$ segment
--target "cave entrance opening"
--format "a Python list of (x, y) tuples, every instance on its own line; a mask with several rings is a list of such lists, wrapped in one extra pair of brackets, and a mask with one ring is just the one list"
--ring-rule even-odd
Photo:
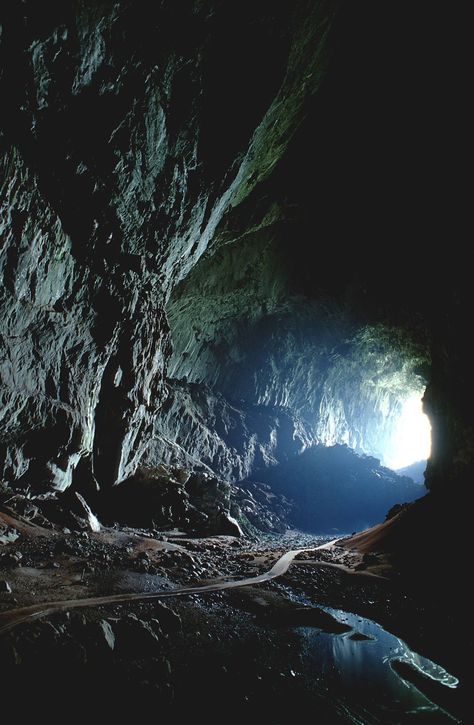
[[(173, 348), (168, 368), (169, 384), (173, 402), (166, 420), (161, 419), (160, 439), (173, 442), (173, 447), (156, 443), (154, 455), (174, 465), (200, 464), (209, 467), (216, 476), (240, 484), (244, 511), (250, 511), (255, 482), (266, 485), (272, 493), (287, 498), (292, 508), (285, 517), (294, 528), (320, 533), (349, 533), (380, 522), (395, 504), (411, 502), (425, 493), (423, 476), (430, 450), (430, 427), (421, 402), (431, 374), (430, 341), (424, 329), (372, 317), (360, 314), (325, 290), (303, 290), (297, 273), (289, 276), (290, 263), (285, 245), (250, 237), (205, 256), (174, 292), (166, 308)], [(395, 472), (419, 461), (415, 474), (409, 471), (398, 477)]]
[(324, 380), (320, 387), (321, 393), (318, 407), (313, 411), (317, 441), (326, 446), (344, 444), (359, 454), (375, 457), (385, 467), (397, 471), (418, 464), (417, 482), (423, 482), (423, 472), (431, 451), (431, 428), (429, 419), (423, 410), (423, 398), (429, 376), (430, 361), (425, 349), (413, 343), (394, 329), (380, 326), (367, 326), (353, 335), (351, 341), (339, 346), (328, 357), (329, 363), (323, 373)]
[(423, 410), (422, 396), (418, 393), (411, 393), (401, 402), (398, 414), (395, 418), (392, 428), (392, 432), (383, 451), (383, 463), (394, 470), (404, 469), (416, 463), (425, 461), (429, 458), (431, 450), (431, 427), (429, 419)]

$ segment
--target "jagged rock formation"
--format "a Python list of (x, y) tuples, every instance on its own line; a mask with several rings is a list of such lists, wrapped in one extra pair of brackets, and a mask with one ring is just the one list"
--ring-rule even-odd
[(135, 472), (151, 436), (153, 421), (165, 397), (163, 383), (170, 342), (162, 307), (175, 283), (186, 275), (212, 241), (226, 212), (239, 206), (272, 173), (302, 119), (306, 101), (320, 86), (325, 63), (325, 46), (335, 9), (331, 3), (305, 3), (278, 9), (269, 1), (260, 6), (225, 8), (218, 3), (141, 5), (126, 2), (84, 3), (3, 3), (1, 20), (2, 168), (1, 320), (2, 324), (1, 383), (2, 422), (0, 459), (5, 477), (60, 490), (89, 481), (107, 486), (125, 479)]
[(300, 453), (316, 441), (312, 432), (287, 409), (264, 406), (232, 405), (219, 393), (202, 384), (171, 380), (167, 382), (168, 396), (157, 417), (154, 432), (144, 460), (152, 464), (160, 461), (175, 466), (188, 467), (195, 470), (207, 470), (232, 481), (238, 481), (248, 477), (254, 471), (260, 470)]
[[(380, 437), (390, 433), (390, 413), (396, 411), (400, 390), (427, 388), (424, 402), (433, 424), (433, 454), (427, 466), (427, 484), (434, 490), (469, 485), (474, 465), (473, 387), (466, 327), (469, 322), (469, 269), (462, 270), (450, 241), (450, 260), (434, 256), (433, 243), (453, 238), (448, 191), (442, 196), (432, 159), (439, 137), (419, 89), (427, 81), (418, 57), (417, 38), (425, 35), (425, 17), (413, 11), (409, 26), (398, 8), (362, 8), (329, 0), (227, 4), (216, 1), (149, 4), (84, 0), (40, 3), (2, 3), (0, 44), (1, 144), (0, 355), (0, 467), (6, 479), (36, 490), (95, 490), (130, 479), (140, 467), (165, 461), (187, 465), (194, 460), (235, 479), (302, 450), (311, 442), (344, 442), (375, 454)], [(197, 405), (185, 380), (213, 387)], [(406, 39), (403, 59), (399, 52), (399, 37)]]
[(159, 530), (161, 529), (176, 528), (201, 534), (218, 533), (240, 536), (242, 531), (238, 523), (230, 514), (231, 504), (231, 484), (206, 473), (197, 473), (161, 466), (156, 469), (140, 468), (133, 477), (103, 494), (98, 503), (105, 519), (111, 523), (116, 522)]
[[(460, 208), (466, 195), (464, 120), (468, 116), (454, 97), (467, 98), (463, 55), (471, 25), (454, 4), (335, 0), (1, 0), (0, 7), (0, 637), (3, 713), (10, 702), (35, 722), (48, 692), (48, 719), (70, 713), (106, 721), (147, 720), (151, 711), (168, 722), (190, 722), (203, 712), (207, 722), (247, 722), (262, 710), (268, 722), (293, 722), (296, 701), (320, 722), (446, 720), (471, 711), (470, 673), (459, 655), (459, 641), (468, 652), (470, 561), (468, 488), (474, 478), (474, 378), (472, 370), (472, 262)], [(382, 457), (404, 397), (421, 391), (432, 426), (432, 449), (425, 489), (349, 449)], [(400, 644), (405, 661), (434, 658), (426, 672), (447, 675), (459, 708), (442, 710), (394, 679), (389, 663)], [(321, 531), (338, 537), (383, 519), (387, 520), (330, 548), (312, 550)], [(211, 581), (212, 597), (181, 591)], [(318, 606), (349, 613), (339, 623)], [(243, 586), (245, 593), (227, 596), (228, 586)], [(280, 566), (301, 548), (290, 569)], [(67, 708), (50, 706), (59, 694)], [(158, 603), (169, 595), (173, 610)]]
[[(210, 485), (221, 477), (238, 484), (226, 487), (228, 493), (224, 508), (246, 528), (246, 519), (258, 529), (266, 531), (284, 531), (289, 525), (318, 533), (348, 532), (366, 527), (380, 521), (394, 504), (412, 501), (423, 495), (424, 487), (381, 466), (379, 461), (370, 457), (360, 457), (345, 446), (326, 447), (318, 443), (306, 426), (291, 415), (290, 409), (263, 405), (239, 408), (228, 403), (222, 395), (214, 392), (205, 384), (169, 381), (169, 395), (157, 419), (155, 434), (146, 454), (151, 462), (164, 461), (169, 465), (194, 471), (191, 481), (204, 479), (210, 490), (210, 497), (220, 498)], [(137, 518), (131, 518), (130, 523), (144, 525), (144, 517), (150, 523), (158, 504), (144, 503), (135, 482), (130, 480), (123, 492), (117, 490), (115, 497), (123, 497), (124, 504), (121, 519), (125, 521), (124, 512), (136, 511)], [(174, 520), (186, 528), (182, 513), (175, 512)], [(214, 515), (211, 530), (224, 531)], [(192, 502), (197, 509), (203, 509), (196, 494)], [(166, 522), (170, 524), (174, 517), (169, 515)], [(205, 492), (201, 486), (200, 497)]]
[(387, 325), (361, 325), (344, 302), (323, 292), (315, 299), (302, 292), (298, 272), (288, 273), (292, 253), (288, 229), (245, 234), (202, 260), (173, 294), (167, 308), (173, 344), (170, 372), (178, 378), (210, 385), (241, 407), (258, 406), (263, 409), (283, 408), (303, 422), (310, 440), (328, 445), (344, 442), (360, 452), (381, 457), (392, 436), (402, 400), (411, 393), (421, 395), (425, 386), (429, 353), (426, 341), (410, 339), (410, 335)]

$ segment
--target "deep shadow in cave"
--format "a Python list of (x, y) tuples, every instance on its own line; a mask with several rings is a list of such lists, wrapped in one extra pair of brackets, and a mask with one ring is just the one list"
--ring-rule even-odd
[[(219, 3), (46, 2), (27, 2), (3, 2), (0, 11), (1, 172), (0, 183), (0, 659), (4, 689), (25, 706), (58, 692), (88, 719), (101, 710), (122, 717), (133, 702), (134, 716), (149, 708), (178, 722), (204, 712), (209, 722), (248, 718), (263, 709), (269, 722), (293, 722), (296, 702), (324, 722), (461, 722), (467, 709), (468, 671), (457, 644), (467, 642), (465, 585), (469, 551), (467, 495), (474, 470), (474, 402), (470, 342), (470, 267), (463, 252), (456, 168), (463, 145), (456, 100), (464, 47), (459, 14), (374, 2)], [(456, 50), (447, 51), (447, 36), (456, 38)]]

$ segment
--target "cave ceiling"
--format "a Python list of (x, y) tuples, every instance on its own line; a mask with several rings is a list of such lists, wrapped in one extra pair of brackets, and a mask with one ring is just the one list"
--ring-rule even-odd
[[(433, 424), (434, 453), (428, 469), (432, 482), (465, 477), (472, 464), (470, 378), (465, 336), (469, 298), (469, 271), (457, 252), (449, 185), (439, 183), (446, 165), (434, 77), (441, 68), (429, 35), (423, 54), (418, 43), (426, 19), (414, 11), (408, 26), (401, 8), (339, 2), (247, 3), (196, 2), (151, 4), (50, 1), (44, 4), (5, 2), (1, 9), (1, 258), (1, 465), (6, 478), (63, 490), (80, 480), (106, 487), (130, 476), (145, 458), (170, 389), (167, 379), (205, 383), (247, 404), (288, 407), (296, 416), (334, 419), (333, 410), (320, 409), (330, 386), (343, 399), (345, 380), (366, 371), (359, 403), (385, 407), (402, 377), (408, 387), (428, 386), (424, 399)], [(307, 435), (323, 439), (322, 428), (317, 421)]]

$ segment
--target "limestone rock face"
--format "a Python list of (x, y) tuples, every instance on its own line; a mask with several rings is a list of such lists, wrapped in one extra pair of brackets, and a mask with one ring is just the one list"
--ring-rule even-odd
[(411, 394), (421, 395), (427, 380), (424, 371), (430, 360), (428, 341), (389, 324), (354, 318), (353, 311), (343, 299), (322, 289), (316, 295), (302, 294), (300, 275), (290, 271), (292, 251), (290, 232), (271, 228), (244, 235), (205, 256), (173, 293), (167, 307), (173, 345), (169, 371), (175, 376), (196, 383), (204, 383), (219, 391), (231, 402), (241, 408), (257, 406), (263, 411), (286, 410), (289, 415), (301, 421), (311, 442), (347, 444), (360, 452), (381, 457), (393, 434), (402, 400)]
[[(0, 411), (0, 472), (5, 479), (38, 490), (103, 489), (131, 478), (143, 463), (153, 467), (163, 461), (238, 479), (302, 451), (313, 443), (346, 443), (363, 452), (377, 454), (377, 441), (390, 433), (390, 414), (396, 411), (399, 390), (426, 387), (425, 405), (433, 424), (433, 453), (425, 477), (432, 490), (470, 483), (474, 469), (474, 394), (470, 361), (470, 267), (456, 243), (449, 185), (457, 174), (445, 173), (437, 149), (446, 132), (430, 105), (431, 61), (440, 57), (438, 48), (419, 53), (419, 38), (427, 38), (425, 14), (413, 11), (409, 22), (395, 5), (337, 3), (332, 0), (225, 3), (214, 0), (157, 3), (7, 0), (0, 7)], [(439, 105), (438, 87), (431, 89), (434, 107)]]
[(98, 3), (83, 1), (76, 3), (3, 3), (1, 10), (0, 66), (1, 118), (0, 312), (1, 328), (0, 369), (0, 462), (4, 477), (30, 485), (64, 490), (74, 481), (79, 485), (112, 485), (134, 474), (153, 431), (153, 421), (166, 396), (164, 378), (171, 347), (163, 307), (175, 283), (185, 276), (212, 242), (218, 226), (229, 209), (236, 209), (256, 187), (269, 178), (304, 116), (305, 101), (319, 88), (325, 65), (324, 50), (334, 11), (331, 3), (298, 3), (279, 10), (271, 2), (225, 10), (220, 3)]
[(290, 457), (297, 455), (316, 441), (311, 429), (287, 409), (267, 406), (249, 406), (244, 402), (231, 404), (219, 393), (204, 384), (171, 380), (167, 382), (168, 396), (156, 420), (154, 432), (144, 458), (151, 466), (159, 462), (213, 473), (231, 481), (237, 481), (249, 477), (253, 472), (264, 469)]

